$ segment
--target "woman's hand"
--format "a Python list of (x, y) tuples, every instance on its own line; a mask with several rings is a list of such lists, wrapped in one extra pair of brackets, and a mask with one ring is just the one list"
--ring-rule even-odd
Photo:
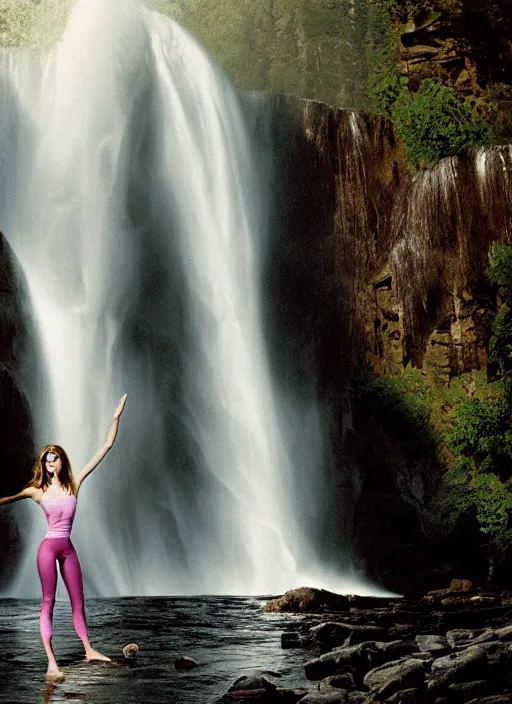
[(125, 394), (121, 399), (118, 404), (114, 413), (114, 419), (119, 418), (123, 412), (124, 408), (127, 398), (127, 394)]

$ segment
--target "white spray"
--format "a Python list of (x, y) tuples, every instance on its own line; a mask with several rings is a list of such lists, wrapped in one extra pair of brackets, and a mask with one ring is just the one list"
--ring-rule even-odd
[[(115, 448), (82, 488), (73, 537), (81, 559), (88, 594), (276, 593), (303, 583), (345, 591), (367, 591), (361, 583), (323, 574), (293, 508), (301, 502), (289, 500), (300, 488), (281, 429), (302, 419), (302, 465), (312, 468), (304, 486), (316, 488), (302, 499), (309, 514), (320, 509), (323, 426), (313, 398), (301, 409), (274, 396), (262, 332), (260, 304), (261, 244), (265, 238), (268, 187), (256, 164), (237, 97), (230, 84), (191, 37), (175, 23), (130, 1), (82, 0), (77, 3), (61, 41), (48, 53), (2, 52), (0, 70), (4, 84), (0, 146), (5, 157), (0, 178), (5, 185), (1, 207), (2, 226), (27, 275), (51, 389), (49, 396), (32, 398), (39, 445), (54, 441), (66, 447), (76, 471), (102, 445), (117, 399), (126, 391), (130, 399)], [(39, 589), (34, 556), (44, 523), (33, 506), (20, 509), (35, 531), (11, 594), (34, 597)]]

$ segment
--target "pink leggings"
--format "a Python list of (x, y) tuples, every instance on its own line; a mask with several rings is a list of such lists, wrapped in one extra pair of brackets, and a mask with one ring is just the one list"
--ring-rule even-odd
[(70, 597), (74, 627), (78, 635), (82, 640), (87, 639), (87, 630), (85, 618), (82, 577), (78, 556), (69, 538), (45, 538), (38, 549), (37, 564), (42, 587), (43, 597), (40, 615), (40, 632), (43, 640), (49, 640), (53, 633), (52, 623), (57, 583), (57, 571), (56, 562), (58, 561), (61, 574)]

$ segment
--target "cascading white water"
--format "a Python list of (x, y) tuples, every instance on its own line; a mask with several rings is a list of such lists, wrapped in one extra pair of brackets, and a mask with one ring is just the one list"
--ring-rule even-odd
[[(27, 274), (51, 389), (48, 397), (32, 397), (39, 445), (54, 441), (68, 449), (75, 471), (102, 445), (117, 399), (126, 391), (130, 398), (118, 440), (111, 454), (82, 487), (73, 537), (82, 561), (88, 594), (276, 593), (303, 583), (359, 593), (376, 592), (357, 579), (323, 571), (303, 530), (297, 504), (309, 515), (321, 510), (323, 426), (313, 397), (300, 407), (274, 395), (262, 332), (259, 285), (269, 195), (264, 175), (256, 163), (235, 91), (192, 38), (175, 23), (128, 0), (82, 0), (77, 3), (61, 41), (48, 53), (3, 51), (0, 68), (2, 82), (0, 142), (2, 194), (0, 224)], [(31, 522), (34, 533), (11, 594), (28, 597), (39, 593), (34, 555), (44, 523), (35, 505), (19, 507), (20, 517)], [(309, 476), (298, 476), (289, 449), (301, 437), (300, 456)], [(301, 422), (294, 436), (288, 430)]]

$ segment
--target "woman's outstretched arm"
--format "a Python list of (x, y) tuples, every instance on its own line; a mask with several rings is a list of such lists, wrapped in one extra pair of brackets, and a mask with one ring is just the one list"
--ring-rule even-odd
[(26, 487), (17, 494), (8, 497), (0, 498), (0, 505), (11, 503), (27, 498), (33, 498), (38, 490), (34, 487)]
[(112, 447), (116, 438), (119, 424), (119, 420), (125, 406), (127, 395), (125, 394), (121, 399), (115, 411), (113, 419), (109, 429), (105, 443), (101, 450), (93, 456), (93, 457), (78, 474), (76, 478), (77, 491), (85, 478), (95, 469)]

